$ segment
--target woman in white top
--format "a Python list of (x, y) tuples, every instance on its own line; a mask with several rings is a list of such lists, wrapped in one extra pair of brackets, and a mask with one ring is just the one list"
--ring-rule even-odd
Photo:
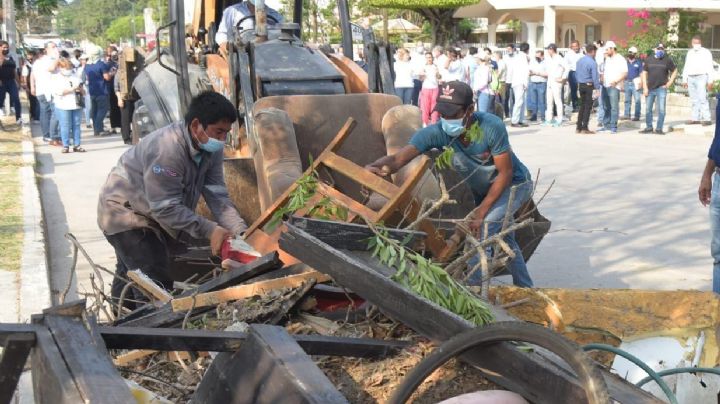
[(413, 65), (411, 61), (409, 52), (404, 48), (397, 49), (397, 59), (394, 64), (395, 77), (395, 81), (394, 83), (396, 95), (402, 99), (403, 104), (410, 105), (412, 104), (412, 97), (414, 84), (413, 81)]
[(78, 105), (78, 100), (84, 100), (84, 92), (81, 79), (74, 74), (72, 62), (65, 58), (61, 58), (58, 63), (59, 73), (56, 73), (53, 78), (53, 87), (52, 91), (55, 110), (59, 124), (60, 132), (63, 145), (62, 153), (69, 153), (69, 141), (70, 133), (73, 133), (73, 152), (85, 152), (85, 149), (81, 147), (81, 127), (82, 105)]
[(494, 93), (491, 88), (492, 78), (492, 68), (488, 62), (489, 58), (484, 52), (478, 55), (477, 60), (478, 62), (472, 80), (472, 87), (477, 99), (477, 105), (478, 111), (490, 113), (494, 112)]
[(445, 67), (443, 82), (458, 81), (464, 81), (465, 69), (464, 65), (460, 57), (460, 52), (454, 49), (448, 51), (448, 61)]
[(434, 59), (432, 53), (428, 52), (425, 55), (426, 64), (424, 64), (418, 73), (422, 82), (422, 86), (419, 97), (420, 108), (422, 113), (422, 121), (425, 126), (432, 123), (436, 123), (439, 118), (439, 114), (434, 110), (437, 100), (439, 92), (438, 82), (440, 75), (438, 68), (434, 63)]

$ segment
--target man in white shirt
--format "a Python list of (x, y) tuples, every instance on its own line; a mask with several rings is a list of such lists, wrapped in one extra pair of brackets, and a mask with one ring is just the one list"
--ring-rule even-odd
[[(595, 43), (597, 50), (595, 56), (595, 60), (598, 67), (599, 79), (602, 84), (603, 81), (603, 74), (606, 50), (605, 46), (605, 42), (602, 40), (597, 40)], [(598, 122), (598, 128), (602, 127), (604, 123), (604, 116), (605, 112), (604, 101), (604, 96), (606, 92), (605, 87), (602, 85), (601, 94), (598, 98), (597, 116)]]
[(703, 126), (712, 125), (707, 93), (712, 87), (712, 80), (714, 72), (712, 52), (702, 46), (700, 35), (692, 37), (692, 49), (688, 51), (682, 76), (683, 82), (683, 86), (688, 90), (692, 105), (692, 119), (687, 122), (689, 124), (702, 124)]
[[(559, 126), (562, 122), (563, 118), (563, 111), (562, 92), (565, 79), (567, 66), (565, 60), (557, 52), (557, 48), (556, 44), (552, 43), (546, 47), (547, 55), (545, 61), (547, 68), (547, 86), (546, 103), (547, 103), (545, 115), (546, 118), (545, 125), (555, 125)], [(553, 112), (554, 106), (557, 110), (557, 120), (553, 122)]]
[(520, 50), (512, 59), (512, 68), (508, 67), (508, 79), (511, 84), (514, 100), (511, 123), (511, 127), (526, 127), (529, 125), (524, 122), (525, 116), (526, 93), (529, 81), (529, 45), (526, 43), (522, 43), (519, 48)]
[(597, 131), (609, 131), (614, 134), (617, 133), (617, 125), (619, 114), (619, 95), (623, 87), (628, 71), (627, 63), (624, 57), (617, 52), (615, 43), (612, 41), (608, 41), (605, 46), (606, 50), (606, 55), (604, 64), (603, 85), (605, 91), (603, 95), (604, 99), (603, 103), (605, 108), (603, 128)]
[(539, 118), (542, 123), (545, 119), (546, 100), (547, 84), (547, 64), (545, 63), (543, 50), (538, 49), (535, 54), (535, 59), (531, 60), (529, 68), (530, 72), (528, 96), (528, 108), (531, 112), (530, 122), (535, 122)]
[(40, 123), (43, 139), (53, 145), (61, 146), (58, 121), (53, 112), (54, 107), (52, 101), (53, 74), (57, 71), (57, 66), (59, 58), (59, 52), (55, 43), (49, 41), (45, 47), (44, 55), (34, 63), (31, 75), (31, 91), (38, 99), (40, 110)]
[(564, 59), (567, 65), (568, 81), (570, 89), (570, 96), (573, 109), (573, 113), (578, 111), (578, 84), (575, 75), (577, 61), (584, 56), (580, 49), (580, 44), (578, 40), (573, 40), (570, 45), (570, 51), (566, 53)]
[(506, 47), (506, 53), (502, 59), (505, 65), (505, 77), (506, 77), (504, 89), (502, 96), (503, 96), (503, 105), (506, 118), (510, 116), (513, 108), (514, 102), (514, 96), (512, 90), (511, 82), (512, 72), (512, 64), (513, 58), (516, 54), (515, 44), (511, 44)]
[(441, 72), (446, 69), (448, 62), (448, 57), (445, 53), (443, 46), (435, 46), (432, 50), (432, 54), (434, 59), (434, 63), (438, 68)]
[(474, 75), (475, 70), (477, 67), (478, 47), (468, 47), (466, 56), (463, 58), (463, 62), (465, 73), (465, 82), (473, 87), (472, 79)]

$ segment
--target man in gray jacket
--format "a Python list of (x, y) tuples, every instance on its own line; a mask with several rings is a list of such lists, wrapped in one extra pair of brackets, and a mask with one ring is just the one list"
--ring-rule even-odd
[[(190, 239), (209, 239), (213, 254), (218, 254), (223, 241), (227, 238), (244, 232), (247, 227), (231, 201), (223, 177), (223, 149), (226, 135), (237, 118), (236, 110), (230, 102), (219, 93), (204, 92), (192, 99), (183, 121), (156, 130), (122, 155), (101, 190), (98, 207), (98, 225), (115, 250), (117, 258), (116, 275), (125, 278), (128, 270), (139, 269), (167, 289), (171, 289), (172, 279), (169, 271), (170, 251)], [(201, 194), (204, 198), (217, 223), (198, 215), (194, 212)], [(116, 276), (112, 285), (112, 297), (118, 299), (126, 283)]]

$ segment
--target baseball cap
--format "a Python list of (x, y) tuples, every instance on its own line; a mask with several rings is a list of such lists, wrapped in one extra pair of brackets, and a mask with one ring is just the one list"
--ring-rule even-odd
[(610, 40), (605, 43), (605, 48), (617, 48), (616, 44), (611, 40)]
[(665, 49), (665, 47), (663, 43), (658, 43), (656, 47), (656, 48)]
[(638, 53), (638, 48), (634, 46), (633, 46), (629, 48), (628, 52), (631, 53), (635, 54)]
[(440, 88), (439, 94), (437, 99), (437, 103), (434, 109), (443, 116), (454, 116), (464, 109), (473, 104), (473, 92), (470, 86), (463, 82), (457, 81), (453, 81), (446, 84)]
[(555, 43), (551, 43), (544, 49), (548, 49), (557, 50), (557, 45)]

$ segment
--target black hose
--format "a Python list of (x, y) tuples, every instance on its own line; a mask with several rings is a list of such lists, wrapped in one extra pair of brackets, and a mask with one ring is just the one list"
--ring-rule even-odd
[(433, 372), (451, 359), (464, 353), (471, 349), (483, 347), (500, 342), (509, 341), (518, 341), (530, 343), (549, 350), (565, 361), (576, 374), (586, 393), (589, 404), (604, 404), (609, 402), (609, 396), (606, 384), (596, 364), (575, 344), (556, 333), (546, 328), (532, 324), (520, 322), (499, 322), (473, 329), (458, 335), (447, 341), (437, 348), (420, 362), (404, 379), (394, 392), (388, 403), (393, 404), (400, 404), (405, 403), (422, 382)]

